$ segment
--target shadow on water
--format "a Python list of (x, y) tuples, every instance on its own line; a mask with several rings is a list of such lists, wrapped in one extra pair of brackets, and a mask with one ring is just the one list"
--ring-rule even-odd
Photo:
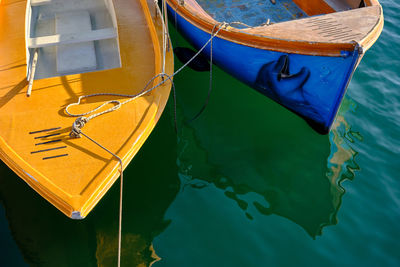
[[(345, 179), (352, 179), (358, 166), (355, 160), (357, 153), (351, 148), (351, 143), (360, 139), (360, 135), (353, 132), (343, 116), (348, 110), (354, 108), (354, 104), (349, 99), (345, 99), (332, 130), (329, 136), (321, 136), (312, 131), (303, 120), (225, 74), (219, 68), (214, 68), (214, 88), (209, 105), (203, 115), (196, 121), (183, 127), (178, 144), (178, 165), (183, 189), (188, 186), (201, 189), (211, 183), (223, 191), (226, 197), (236, 202), (250, 220), (254, 218), (252, 205), (258, 213), (266, 215), (274, 214), (287, 218), (300, 226), (313, 238), (322, 234), (322, 227), (337, 223), (336, 215), (341, 204), (341, 198), (345, 192), (340, 184)], [(176, 77), (175, 82), (178, 89), (178, 102), (184, 118), (190, 118), (202, 104), (208, 89), (208, 73), (197, 73), (191, 70), (184, 70), (184, 74)], [(252, 192), (261, 196), (264, 201), (246, 201), (245, 195)], [(173, 30), (172, 39), (178, 39), (179, 45), (190, 46)]]
[[(27, 263), (32, 266), (115, 266), (117, 261), (117, 242), (119, 190), (119, 181), (115, 184), (86, 219), (79, 221), (73, 221), (62, 214), (43, 199), (2, 163), (0, 169), (0, 200), (4, 205), (6, 215), (12, 235)], [(176, 136), (172, 126), (169, 112), (167, 109), (152, 134), (129, 166), (125, 172), (124, 198), (123, 235), (123, 247), (122, 262), (123, 266), (148, 266), (158, 258), (152, 248), (152, 239), (167, 228), (169, 222), (164, 219), (164, 213), (179, 191), (180, 183), (177, 175), (176, 158)]]
[[(302, 227), (313, 238), (321, 234), (323, 226), (337, 224), (336, 215), (341, 203), (341, 198), (345, 191), (340, 185), (343, 180), (354, 178), (354, 171), (359, 169), (355, 159), (357, 152), (352, 149), (351, 142), (360, 138), (359, 134), (352, 132), (341, 113), (329, 136), (320, 136), (312, 132), (300, 119), (292, 118), (292, 114), (278, 115), (283, 121), (288, 122), (292, 120), (292, 124), (282, 124), (272, 117), (277, 116), (275, 110), (281, 108), (272, 103), (261, 105), (232, 107), (232, 103), (224, 103), (219, 112), (209, 107), (208, 114), (190, 127), (184, 127), (179, 143), (178, 164), (183, 188), (189, 186), (200, 189), (211, 183), (223, 190), (226, 196), (236, 202), (250, 220), (254, 217), (248, 210), (249, 205), (253, 205), (259, 213), (266, 215), (275, 214), (289, 219)], [(248, 203), (240, 197), (252, 192), (257, 193), (265, 199), (267, 205), (258, 202)], [(213, 101), (224, 100), (214, 92)], [(238, 94), (236, 100), (240, 100)]]

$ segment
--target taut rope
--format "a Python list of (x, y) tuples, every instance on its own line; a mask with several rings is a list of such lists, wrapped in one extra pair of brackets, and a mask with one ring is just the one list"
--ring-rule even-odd
[[(82, 129), (90, 120), (104, 114), (112, 112), (118, 109), (123, 105), (128, 103), (152, 91), (167, 82), (168, 80), (171, 81), (173, 91), (175, 108), (174, 112), (175, 126), (175, 130), (178, 131), (177, 127), (176, 110), (176, 92), (174, 83), (172, 78), (181, 71), (192, 61), (210, 44), (210, 87), (207, 99), (207, 103), (211, 94), (212, 76), (212, 39), (218, 34), (221, 29), (226, 28), (229, 24), (224, 22), (214, 25), (210, 38), (198, 51), (195, 55), (180, 68), (171, 75), (165, 74), (165, 66), (166, 50), (169, 49), (169, 36), (166, 30), (166, 24), (163, 18), (167, 20), (166, 7), (165, 0), (163, 0), (163, 7), (164, 17), (157, 4), (156, 5), (157, 10), (161, 15), (163, 26), (163, 67), (162, 72), (156, 75), (148, 81), (144, 87), (139, 93), (135, 94), (100, 93), (80, 96), (77, 102), (70, 104), (65, 108), (65, 112), (72, 117), (77, 117), (72, 126), (70, 137), (75, 138), (80, 138), (82, 135), (109, 153), (119, 161), (120, 167), (120, 174), (121, 178), (120, 185), (119, 223), (118, 238), (118, 267), (120, 267), (121, 262), (122, 236), (122, 219), (123, 187), (123, 163), (121, 158), (83, 132)], [(87, 112), (78, 114), (71, 113), (69, 110), (72, 106), (80, 105), (82, 100), (86, 98), (96, 97), (97, 96), (112, 96), (130, 98), (124, 101), (116, 100), (110, 100)], [(161, 81), (152, 87), (149, 88), (150, 84), (158, 77), (161, 77)], [(113, 104), (114, 106), (101, 112), (94, 113), (109, 104)], [(200, 115), (205, 108), (206, 104), (205, 104), (200, 112), (196, 115), (194, 119)]]
[[(77, 102), (70, 104), (65, 108), (65, 112), (72, 117), (80, 117), (74, 122), (70, 136), (73, 137), (79, 137), (78, 131), (76, 131), (76, 127), (80, 129), (89, 121), (94, 118), (110, 112), (114, 111), (118, 109), (123, 105), (128, 103), (148, 93), (157, 88), (165, 83), (170, 79), (173, 89), (175, 96), (175, 86), (172, 78), (185, 68), (188, 64), (192, 61), (200, 54), (219, 32), (221, 29), (226, 28), (229, 24), (223, 22), (215, 25), (212, 33), (210, 38), (196, 54), (180, 68), (171, 75), (164, 73), (159, 73), (149, 80), (143, 89), (139, 93), (131, 95), (127, 94), (107, 93), (99, 93), (81, 96), (79, 97)], [(97, 96), (115, 96), (129, 98), (129, 99), (124, 101), (114, 100), (110, 100), (87, 112), (78, 114), (72, 114), (69, 110), (72, 106), (76, 106), (81, 104), (82, 99), (94, 97)], [(104, 111), (93, 114), (91, 114), (109, 104), (114, 104), (116, 105)], [(158, 77), (163, 77), (162, 81), (150, 88), (148, 88), (151, 83)], [(93, 115), (87, 117), (83, 117), (90, 114)], [(210, 50), (212, 53), (212, 49), (210, 46)], [(215, 31), (216, 27), (219, 29)], [(164, 79), (165, 76), (168, 79)]]
[(81, 134), (100, 147), (109, 153), (114, 157), (118, 159), (120, 166), (120, 189), (119, 210), (119, 219), (118, 240), (118, 265), (116, 266), (120, 267), (121, 259), (121, 251), (122, 245), (121, 247), (122, 233), (122, 222), (123, 192), (123, 163), (121, 158), (99, 143), (84, 133), (79, 129), (78, 128), (78, 132), (79, 136)]
[[(196, 115), (192, 118), (187, 121), (187, 123), (190, 123), (197, 119), (200, 116), (207, 106), (211, 95), (212, 88), (213, 66), (213, 41), (211, 37), (210, 48), (210, 69), (209, 84), (209, 88), (206, 99), (202, 107)], [(212, 35), (216, 27), (216, 24), (213, 28), (212, 33)]]

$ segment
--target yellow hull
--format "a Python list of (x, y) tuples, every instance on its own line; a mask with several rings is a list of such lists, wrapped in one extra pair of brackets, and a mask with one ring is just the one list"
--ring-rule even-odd
[[(41, 195), (66, 215), (73, 218), (84, 218), (119, 177), (119, 162), (108, 153), (86, 138), (70, 138), (69, 133), (76, 118), (68, 116), (64, 110), (67, 105), (77, 101), (78, 96), (100, 93), (134, 94), (140, 92), (151, 78), (162, 71), (162, 27), (160, 16), (155, 16), (155, 7), (143, 0), (113, 0), (117, 17), (122, 67), (103, 71), (43, 79), (34, 81), (31, 97), (26, 97), (27, 84), (26, 70), (25, 30), (24, 25), (26, 1), (2, 0), (0, 4), (0, 157), (12, 170)], [(168, 82), (148, 94), (126, 104), (116, 111), (100, 116), (90, 121), (83, 129), (86, 134), (120, 157), (125, 168), (138, 151), (149, 135), (157, 122), (166, 104), (172, 83)], [(102, 97), (90, 98), (82, 105), (70, 109), (74, 112), (79, 113), (88, 111), (107, 101), (117, 97)], [(173, 56), (171, 48), (166, 55), (166, 65), (165, 72), (170, 75), (173, 71)], [(55, 129), (49, 131), (33, 133), (45, 129)], [(161, 79), (156, 79), (152, 85), (158, 84)]]

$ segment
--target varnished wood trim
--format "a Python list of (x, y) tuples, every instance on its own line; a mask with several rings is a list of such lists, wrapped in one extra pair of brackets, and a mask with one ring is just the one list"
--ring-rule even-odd
[[(218, 34), (218, 37), (235, 43), (257, 48), (287, 53), (293, 53), (309, 55), (328, 56), (340, 56), (342, 51), (353, 51), (357, 43), (352, 41), (344, 42), (312, 42), (300, 40), (292, 39), (280, 39), (265, 35), (261, 33), (256, 34), (247, 32), (248, 31), (230, 27), (221, 30)], [(167, 0), (168, 4), (181, 16), (190, 23), (196, 27), (210, 34), (214, 28), (216, 21), (203, 16), (201, 10), (196, 10), (202, 7), (200, 7), (191, 5), (185, 1), (185, 5), (181, 6), (177, 3), (177, 0)], [(364, 50), (368, 49), (379, 36), (380, 33), (379, 28), (381, 23), (383, 23), (383, 17), (377, 20), (377, 24), (363, 40), (371, 40), (370, 42), (363, 42), (363, 46), (368, 43), (370, 44), (364, 48)], [(376, 0), (369, 0), (375, 2), (371, 5), (380, 5)]]
[[(155, 57), (154, 58), (155, 70), (155, 74), (156, 74), (160, 73), (162, 68), (161, 64), (162, 60), (162, 52), (160, 49), (160, 41), (158, 38), (157, 32), (155, 27), (154, 22), (152, 17), (147, 3), (146, 0), (140, 0), (141, 7), (147, 23), (153, 45)], [(153, 81), (153, 86), (155, 86), (161, 82), (161, 78), (158, 78)]]
[(306, 0), (308, 1), (300, 0), (291, 0), (301, 9), (309, 16), (332, 13), (336, 11), (323, 0)]
[[(299, 41), (293, 40), (279, 39), (268, 36), (246, 33), (239, 29), (231, 27), (222, 30), (218, 33), (218, 37), (235, 43), (256, 48), (281, 52), (286, 53), (292, 53), (309, 55), (328, 56), (340, 56), (342, 51), (354, 51), (356, 44), (354, 43), (334, 43), (312, 42)], [(215, 23), (201, 16), (200, 13), (193, 11), (186, 3), (182, 6), (178, 4), (176, 0), (167, 0), (168, 4), (181, 16), (190, 23), (196, 27), (210, 34), (214, 28)]]

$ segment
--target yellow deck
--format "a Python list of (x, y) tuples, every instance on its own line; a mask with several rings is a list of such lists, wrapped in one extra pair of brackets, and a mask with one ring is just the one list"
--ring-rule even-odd
[[(138, 93), (153, 76), (161, 72), (162, 56), (161, 38), (162, 34), (161, 17), (154, 15), (155, 7), (143, 0), (114, 0), (115, 11), (117, 16), (122, 67), (117, 69), (51, 78), (34, 81), (31, 97), (26, 97), (27, 86), (25, 48), (25, 20), (26, 0), (0, 0), (0, 158), (36, 191), (69, 217), (84, 218), (119, 177), (119, 163), (115, 158), (85, 138), (73, 139), (68, 136), (75, 118), (67, 116), (64, 110), (67, 105), (77, 101), (78, 96), (96, 93), (110, 93), (131, 94)], [(125, 167), (138, 151), (156, 124), (166, 104), (172, 85), (168, 82), (150, 93), (123, 106), (118, 110), (93, 119), (82, 129), (85, 133), (122, 158)], [(96, 97), (86, 101), (84, 105), (70, 109), (74, 112), (87, 111), (106, 101), (116, 97)], [(171, 48), (166, 56), (166, 73), (170, 75), (173, 71), (173, 57)], [(30, 132), (57, 127), (61, 129), (31, 135)], [(30, 152), (65, 146), (65, 148), (33, 154)], [(59, 158), (43, 159), (61, 154), (69, 154)], [(35, 144), (62, 139), (54, 143), (38, 145)], [(59, 133), (60, 135), (34, 139), (37, 137)]]

